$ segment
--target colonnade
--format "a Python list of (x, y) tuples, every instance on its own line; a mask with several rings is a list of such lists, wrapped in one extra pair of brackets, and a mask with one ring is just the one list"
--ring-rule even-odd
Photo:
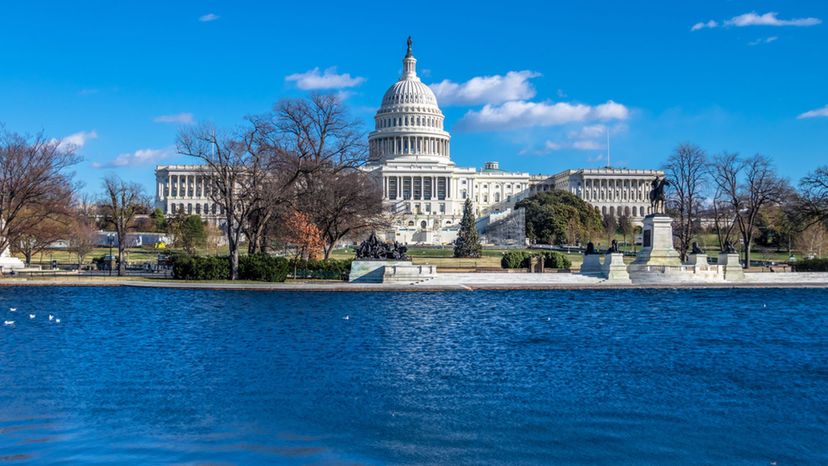
[(394, 200), (445, 200), (451, 198), (451, 178), (446, 176), (383, 176), (383, 194), (385, 199)]
[(390, 136), (386, 137), (378, 137), (371, 140), (370, 151), (373, 156), (400, 155), (433, 155), (450, 157), (450, 148), (449, 141), (443, 138), (423, 136)]

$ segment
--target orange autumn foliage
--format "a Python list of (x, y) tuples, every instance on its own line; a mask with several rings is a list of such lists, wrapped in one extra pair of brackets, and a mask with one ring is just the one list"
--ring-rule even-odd
[(324, 243), (321, 232), (318, 227), (314, 224), (306, 214), (298, 211), (293, 211), (287, 218), (285, 222), (285, 241), (300, 248), (301, 256), (308, 259), (317, 259), (321, 256), (324, 247)]

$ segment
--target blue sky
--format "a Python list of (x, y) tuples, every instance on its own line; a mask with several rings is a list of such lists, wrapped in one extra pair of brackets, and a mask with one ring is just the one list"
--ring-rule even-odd
[(77, 167), (77, 177), (92, 194), (100, 190), (100, 179), (110, 171), (143, 184), (153, 194), (154, 164), (193, 162), (173, 152), (178, 126), (206, 120), (227, 127), (240, 124), (244, 115), (266, 112), (280, 98), (304, 95), (310, 87), (343, 94), (354, 115), (366, 121), (366, 132), (384, 91), (399, 78), (406, 37), (412, 34), (420, 77), (436, 90), (452, 136), (452, 157), (460, 166), (481, 166), (487, 160), (498, 160), (505, 169), (541, 173), (606, 165), (606, 131), (611, 135), (612, 166), (658, 168), (677, 143), (691, 141), (714, 153), (726, 150), (749, 154), (760, 152), (773, 158), (782, 174), (794, 180), (818, 165), (828, 163), (828, 1), (724, 1), (662, 2), (652, 1), (504, 2), (378, 2), (182, 2), (5, 2), (0, 19), (0, 118), (8, 130), (26, 133), (40, 132), (78, 145), (85, 160)]

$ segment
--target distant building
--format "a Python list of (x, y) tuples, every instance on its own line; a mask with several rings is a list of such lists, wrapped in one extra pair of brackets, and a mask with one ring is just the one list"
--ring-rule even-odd
[[(409, 41), (400, 79), (387, 90), (374, 117), (375, 128), (368, 136), (369, 162), (364, 169), (375, 175), (382, 188), (383, 201), (391, 220), (391, 228), (383, 233), (386, 239), (412, 244), (446, 244), (454, 242), (466, 199), (471, 199), (484, 234), (487, 224), (498, 228), (498, 233), (490, 237), (513, 237), (514, 225), (522, 224), (522, 218), (518, 221), (508, 221), (517, 202), (536, 193), (556, 189), (568, 191), (595, 206), (605, 215), (629, 215), (636, 224), (650, 212), (649, 199), (650, 184), (656, 176), (664, 176), (661, 170), (638, 170), (611, 168), (566, 170), (555, 175), (531, 175), (527, 173), (502, 170), (497, 162), (487, 162), (482, 169), (459, 167), (451, 160), (451, 134), (444, 129), (444, 116), (431, 89), (421, 81), (416, 72), (416, 61)], [(210, 200), (207, 168), (202, 165), (166, 165), (156, 167), (156, 206), (169, 216), (181, 211), (201, 216), (214, 224), (221, 225), (222, 209)]]

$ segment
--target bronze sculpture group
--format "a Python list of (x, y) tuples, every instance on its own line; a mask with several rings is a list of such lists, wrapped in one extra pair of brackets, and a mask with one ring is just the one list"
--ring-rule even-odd
[(407, 255), (407, 247), (395, 241), (392, 243), (381, 242), (373, 231), (368, 239), (362, 242), (356, 250), (356, 260), (407, 260), (411, 259)]

